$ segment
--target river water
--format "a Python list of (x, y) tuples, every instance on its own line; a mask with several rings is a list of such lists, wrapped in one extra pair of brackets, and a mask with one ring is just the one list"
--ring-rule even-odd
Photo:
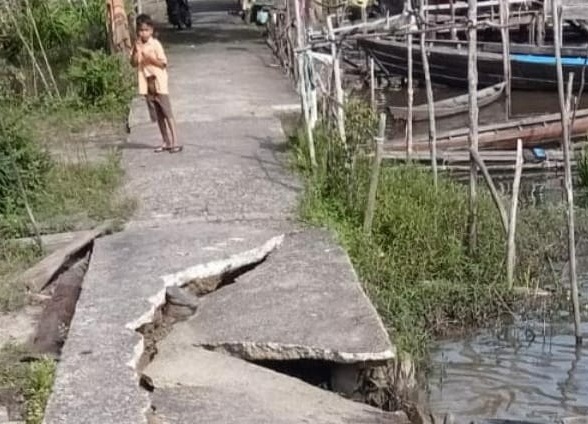
[[(465, 340), (445, 341), (438, 344), (432, 358), (432, 369), (429, 375), (426, 397), (432, 410), (438, 413), (450, 412), (459, 417), (471, 419), (490, 418), (516, 419), (539, 422), (553, 422), (557, 419), (573, 416), (588, 415), (588, 346), (576, 349), (572, 329), (569, 324), (543, 325), (537, 323), (517, 326), (511, 326), (495, 331), (486, 331)], [(583, 332), (588, 335), (588, 325), (583, 325)]]

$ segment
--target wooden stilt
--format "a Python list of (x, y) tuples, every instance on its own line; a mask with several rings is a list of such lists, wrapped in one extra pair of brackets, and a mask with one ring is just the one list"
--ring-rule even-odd
[(564, 79), (561, 55), (562, 32), (561, 31), (562, 24), (561, 19), (561, 8), (559, 0), (552, 0), (552, 13), (554, 33), (554, 40), (558, 85), (558, 94), (561, 112), (562, 130), (563, 135), (562, 146), (564, 155), (565, 171), (565, 184), (567, 204), (568, 244), (570, 271), (570, 280), (574, 318), (575, 333), (576, 345), (582, 345), (581, 321), (577, 280), (575, 245), (575, 234), (574, 211), (573, 191), (571, 169), (570, 146), (570, 124), (571, 94), (573, 83), (573, 74), (570, 75), (568, 83), (568, 96), (567, 101), (564, 85)]
[(516, 261), (516, 243), (515, 239), (516, 233), (516, 225), (519, 191), (523, 165), (523, 149), (522, 140), (517, 140), (517, 152), (515, 168), (515, 173), (512, 191), (512, 198), (510, 212), (510, 216), (507, 239), (507, 281), (509, 288), (513, 289), (514, 281), (514, 273)]
[(367, 234), (371, 233), (372, 224), (375, 211), (375, 207), (378, 183), (383, 150), (383, 144), (385, 135), (386, 123), (386, 113), (381, 113), (379, 120), (379, 127), (378, 136), (376, 139), (375, 155), (372, 167), (366, 212), (364, 219), (364, 232)]
[(510, 36), (508, 27), (509, 21), (509, 7), (508, 0), (500, 0), (500, 15), (501, 35), (503, 58), (503, 62), (504, 80), (506, 85), (505, 90), (505, 114), (507, 121), (511, 115), (511, 107), (512, 103), (511, 96), (511, 77), (510, 54)]
[[(425, 32), (422, 31), (420, 37), (420, 45), (422, 56), (423, 69), (425, 77), (427, 99), (429, 130), (429, 139), (431, 155), (431, 163), (433, 175), (433, 181), (435, 189), (437, 189), (438, 183), (437, 158), (436, 139), (436, 130), (435, 111), (433, 91), (431, 82), (430, 71), (425, 38)], [(426, 23), (425, 13), (424, 12), (425, 0), (420, 0), (420, 22), (423, 27)]]
[[(407, 60), (408, 64), (407, 87), (407, 106), (408, 108), (406, 126), (407, 160), (411, 159), (412, 152), (413, 132), (413, 108), (414, 98), (413, 75), (413, 44), (412, 25), (410, 25), (409, 31), (407, 35)], [(407, 11), (410, 15), (410, 22), (413, 23), (414, 19), (411, 0), (407, 0), (406, 5)]]
[[(477, 152), (478, 150), (478, 117), (479, 113), (477, 101), (477, 86), (478, 82), (477, 63), (477, 0), (469, 0), (468, 18), (469, 22), (468, 36), (469, 40), (468, 49), (468, 68), (469, 90), (469, 141), (470, 149)], [(477, 249), (477, 179), (478, 173), (476, 163), (472, 156), (470, 167), (470, 179), (469, 183), (470, 187), (469, 200), (469, 250), (471, 254), (475, 253)]]
[[(298, 68), (298, 87), (301, 100), (307, 139), (311, 166), (316, 167), (316, 160), (313, 133), (311, 126), (310, 111), (308, 101), (308, 94), (306, 81), (305, 62), (305, 52), (298, 52), (297, 62)], [(305, 46), (305, 41), (300, 12), (300, 5), (299, 0), (295, 0), (295, 14), (297, 33), (298, 48), (301, 49)]]

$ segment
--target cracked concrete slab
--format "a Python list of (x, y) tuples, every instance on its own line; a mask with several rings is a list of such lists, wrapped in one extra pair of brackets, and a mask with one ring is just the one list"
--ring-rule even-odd
[(282, 239), (281, 235), (274, 231), (242, 226), (215, 224), (193, 224), (168, 226), (162, 223), (159, 228), (143, 229), (132, 229), (96, 241), (90, 265), (57, 372), (53, 392), (48, 402), (45, 419), (45, 424), (103, 424), (107, 423), (128, 424), (146, 423), (146, 412), (150, 403), (146, 392), (139, 387), (135, 366), (143, 350), (142, 337), (134, 330), (140, 325), (151, 320), (156, 308), (165, 301), (166, 286), (181, 285), (194, 278), (216, 275), (250, 261), (256, 262), (275, 249)]
[(405, 414), (387, 412), (344, 399), (338, 395), (307, 384), (302, 381), (220, 353), (210, 352), (198, 347), (181, 347), (167, 345), (161, 348), (159, 355), (144, 371), (153, 381), (155, 388), (152, 398), (152, 404), (161, 423), (170, 424), (196, 422), (206, 423), (241, 424), (297, 424), (301, 423), (326, 424), (409, 424)]
[(346, 363), (387, 360), (394, 357), (395, 352), (380, 318), (363, 291), (347, 255), (334, 241), (327, 231), (310, 229), (286, 236), (280, 248), (262, 264), (237, 279), (236, 283), (222, 288), (202, 298), (197, 313), (188, 320), (175, 325), (168, 337), (161, 342), (161, 346), (200, 346), (225, 351), (249, 360), (262, 360), (315, 359)]

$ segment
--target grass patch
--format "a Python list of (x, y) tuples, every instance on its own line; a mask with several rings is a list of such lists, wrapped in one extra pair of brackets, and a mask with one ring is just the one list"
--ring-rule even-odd
[[(134, 202), (129, 199), (122, 198), (117, 191), (122, 182), (124, 174), (120, 161), (120, 153), (112, 152), (105, 161), (98, 162), (66, 163), (55, 163), (48, 172), (43, 191), (30, 194), (33, 213), (41, 228), (43, 233), (51, 233), (87, 229), (106, 219), (124, 220), (133, 210)], [(28, 219), (22, 208), (16, 208), (0, 216), (0, 230), (5, 238), (32, 235)]]
[[(120, 154), (112, 152), (105, 161), (94, 163), (90, 162), (74, 163), (54, 163), (47, 174), (43, 190), (30, 195), (31, 207), (41, 230), (44, 234), (89, 229), (106, 220), (124, 221), (134, 210), (135, 203), (133, 199), (123, 197), (117, 192), (124, 176), (120, 161)], [(17, 279), (21, 273), (40, 259), (40, 253), (35, 246), (19, 244), (9, 239), (32, 235), (32, 230), (27, 216), (22, 208), (16, 207), (0, 215), (0, 312), (12, 311), (23, 306), (25, 302), (25, 288)]]
[[(410, 166), (384, 166), (381, 172), (372, 235), (363, 233), (363, 220), (369, 184), (370, 159), (360, 153), (359, 146), (373, 147), (375, 117), (365, 108), (352, 104), (347, 123), (348, 147), (344, 148), (330, 129), (319, 128), (316, 133), (317, 168), (313, 173), (307, 159), (306, 141), (301, 134), (293, 140), (293, 156), (295, 165), (306, 179), (306, 189), (300, 207), (300, 216), (307, 222), (332, 229), (348, 252), (368, 294), (383, 318), (396, 345), (420, 361), (426, 357), (429, 343), (435, 337), (486, 325), (514, 307), (515, 298), (505, 283), (505, 239), (496, 209), (485, 189), (481, 190), (478, 209), (478, 249), (474, 256), (468, 255), (468, 187), (442, 177), (435, 192), (430, 172)], [(556, 207), (541, 208), (523, 207), (519, 214), (517, 283), (521, 285), (534, 286), (555, 277), (549, 266), (550, 260), (561, 260), (565, 247), (565, 225), (563, 209)], [(577, 217), (579, 233), (588, 229), (585, 213), (581, 212)]]
[(30, 362), (21, 362), (20, 359), (26, 352), (22, 347), (9, 345), (4, 347), (0, 351), (0, 389), (6, 398), (2, 400), (4, 404), (10, 404), (12, 408), (17, 409), (25, 420), (26, 424), (41, 424), (43, 420), (43, 413), (53, 384), (55, 371), (55, 362), (47, 357), (38, 361)]

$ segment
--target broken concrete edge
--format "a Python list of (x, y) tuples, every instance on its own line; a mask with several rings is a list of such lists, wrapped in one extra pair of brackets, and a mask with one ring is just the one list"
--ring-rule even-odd
[(354, 353), (337, 351), (323, 348), (300, 345), (266, 342), (225, 342), (214, 344), (192, 344), (196, 347), (201, 347), (207, 350), (229, 354), (250, 361), (277, 360), (299, 360), (303, 359), (320, 360), (343, 364), (350, 364), (380, 362), (388, 361), (396, 358), (396, 351), (394, 348), (378, 352), (362, 352)]
[[(208, 278), (237, 270), (245, 266), (261, 261), (265, 259), (282, 244), (285, 236), (283, 234), (272, 238), (261, 246), (238, 254), (233, 255), (226, 259), (196, 265), (175, 273), (162, 276), (163, 285), (160, 291), (148, 299), (151, 306), (144, 314), (134, 321), (127, 324), (125, 328), (135, 331), (143, 325), (153, 321), (156, 313), (157, 309), (164, 305), (166, 298), (166, 291), (168, 287), (175, 286), (181, 287), (196, 279)], [(132, 358), (127, 365), (136, 370), (140, 359), (144, 351), (144, 337), (141, 336), (134, 350)]]
[(108, 234), (112, 232), (115, 225), (114, 220), (108, 220), (98, 226), (94, 229), (78, 233), (78, 236), (62, 247), (54, 251), (42, 259), (24, 272), (20, 278), (31, 293), (39, 293), (48, 285), (63, 268), (65, 264), (82, 251), (93, 244), (95, 239)]
[(341, 245), (342, 244), (338, 243), (339, 247), (344, 253), (344, 255), (355, 280), (358, 282), (358, 288), (361, 293), (367, 304), (371, 308), (374, 315), (377, 319), (379, 328), (384, 334), (388, 334), (388, 337), (391, 345), (394, 352), (394, 359), (397, 354), (396, 349), (394, 344), (390, 333), (384, 324), (380, 315), (367, 294), (364, 289), (363, 285), (347, 252)]

